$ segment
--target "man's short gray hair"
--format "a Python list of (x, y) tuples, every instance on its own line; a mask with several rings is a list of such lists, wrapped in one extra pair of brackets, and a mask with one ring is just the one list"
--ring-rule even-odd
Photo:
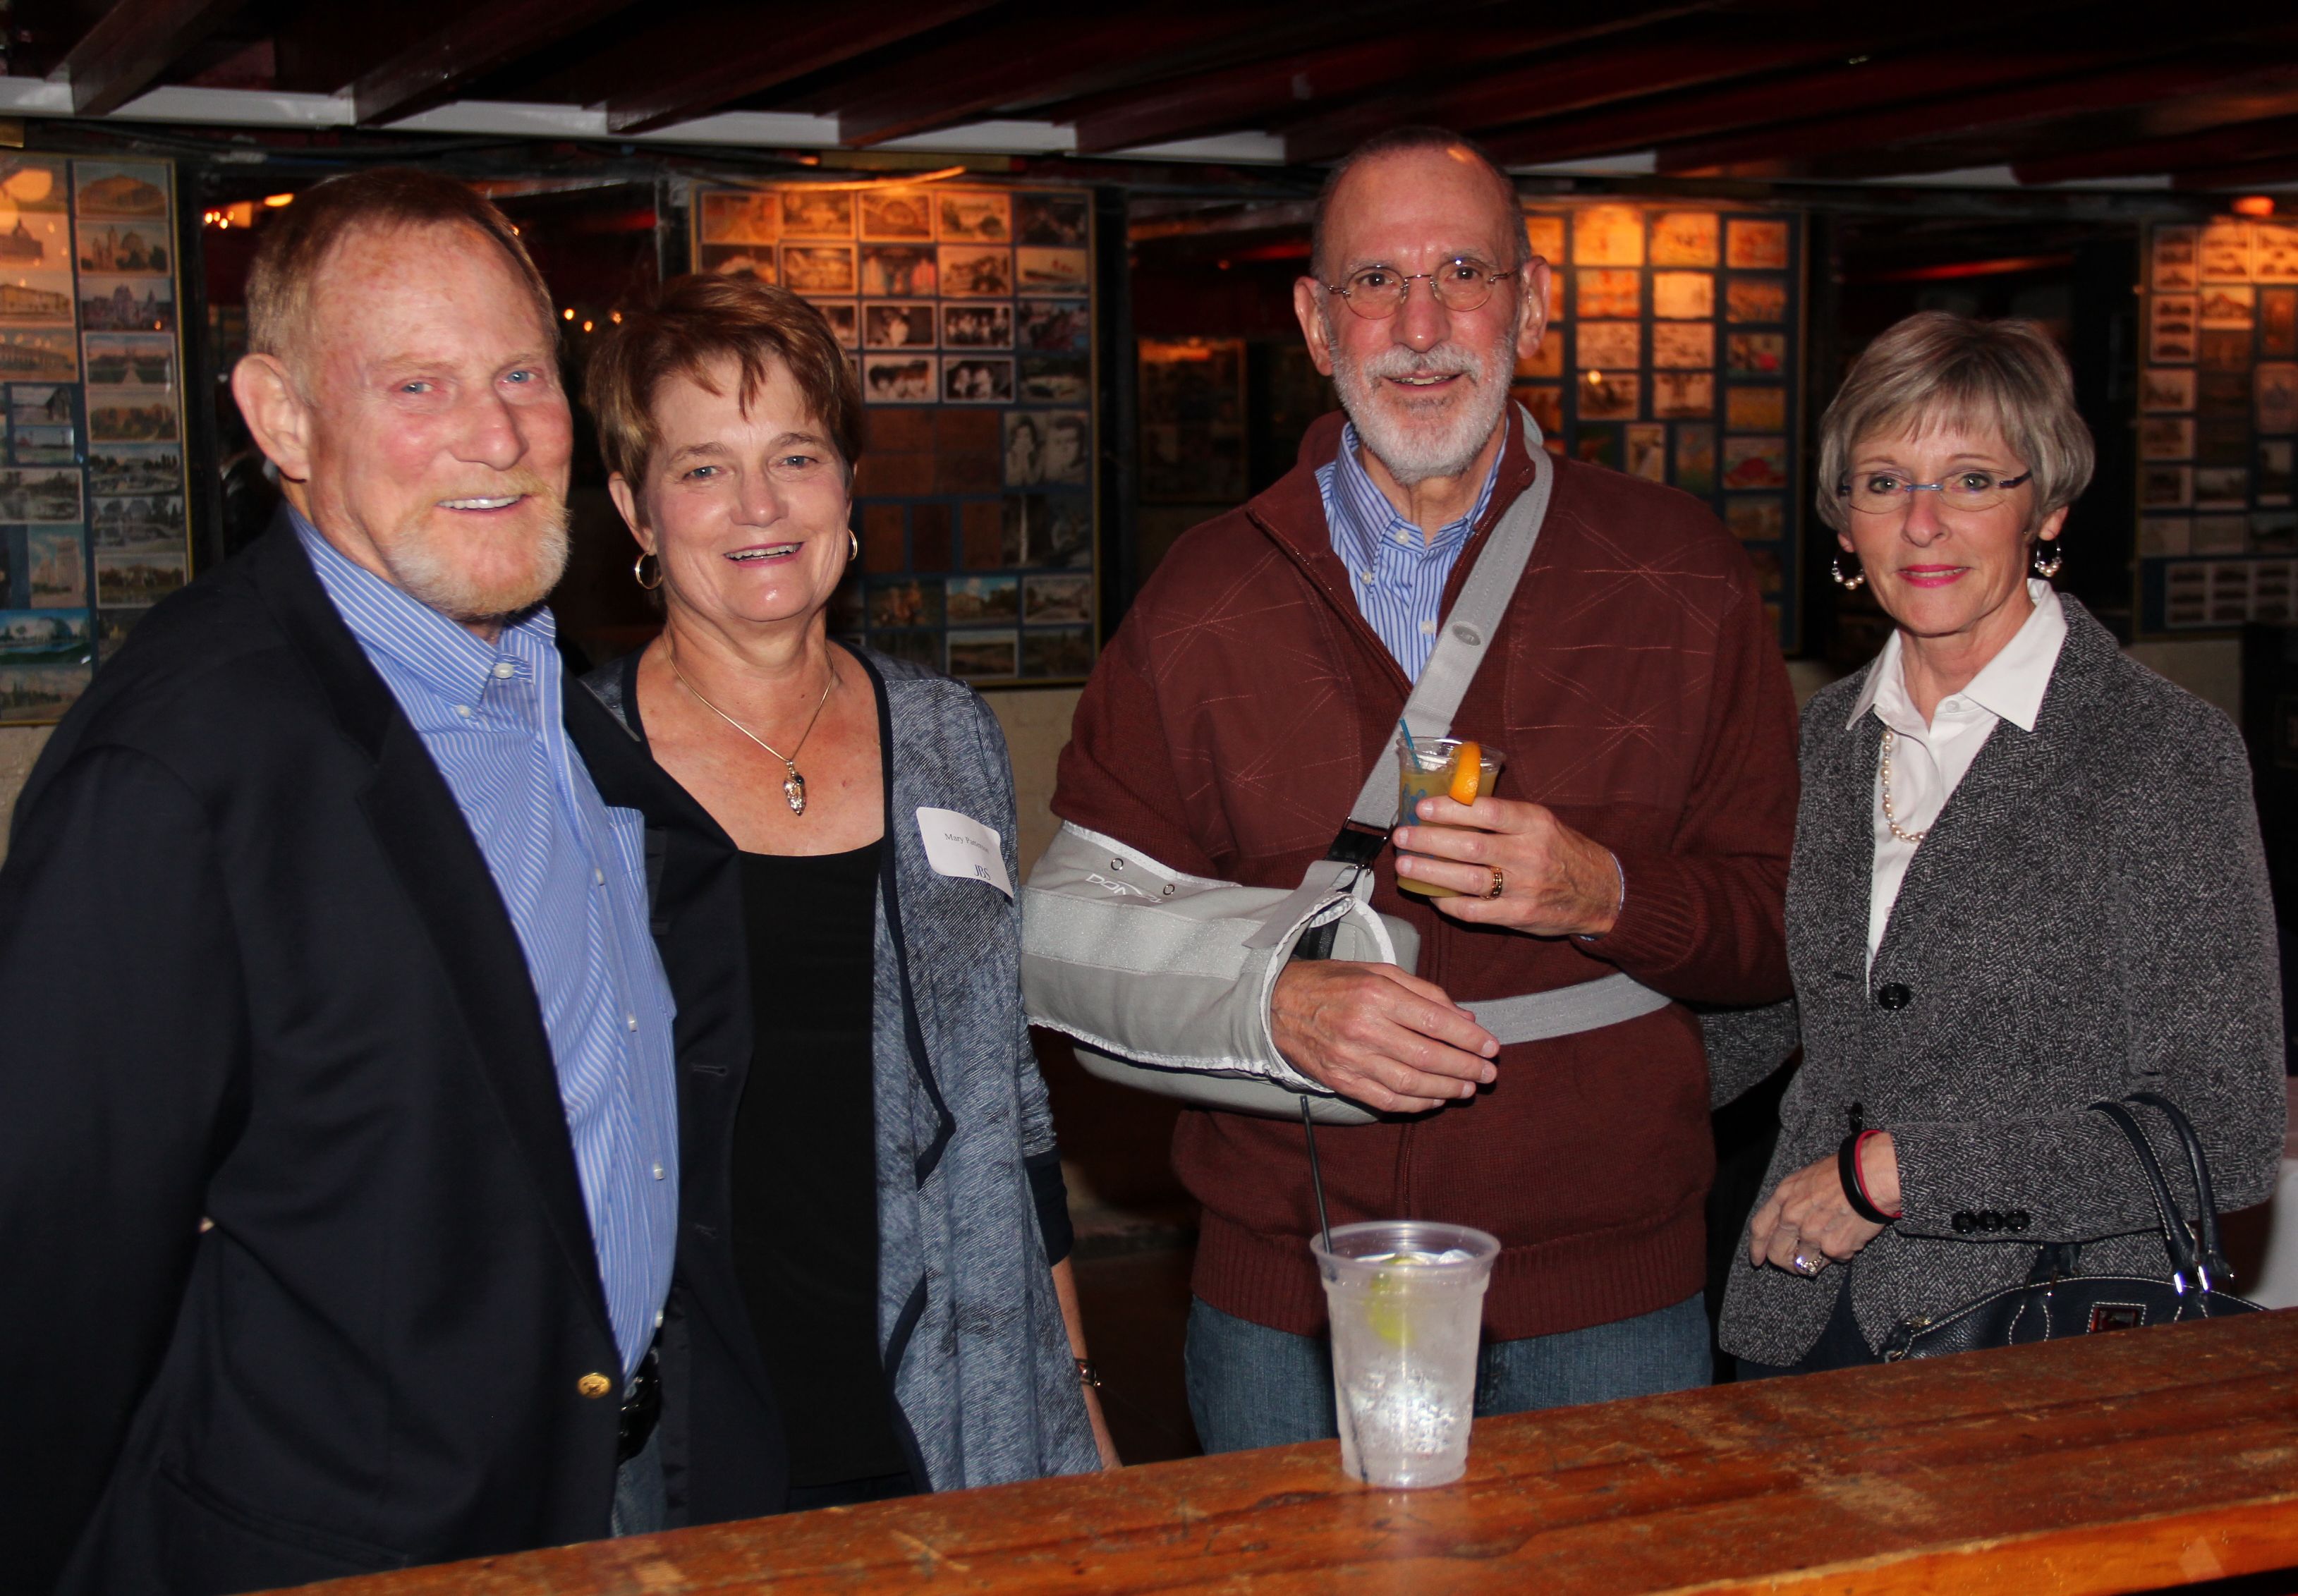
[(1853, 451), (1864, 439), (1954, 426), (1973, 433), (1998, 431), (2009, 451), (2033, 474), (2035, 525), (2076, 500), (2088, 484), (2094, 467), (2094, 441), (2075, 407), (2071, 373), (2065, 358), (2040, 325), (2027, 319), (1984, 320), (1933, 310), (1910, 316), (1881, 334), (1863, 352), (1821, 420), (1816, 496), (1821, 518), (1838, 532), (1847, 529), (1850, 513), (1842, 495)]
[(1478, 143), (1451, 130), (1430, 125), (1408, 125), (1380, 133), (1354, 148), (1329, 174), (1318, 197), (1313, 213), (1311, 270), (1321, 283), (1331, 281), (1325, 252), (1327, 220), (1334, 197), (1343, 180), (1355, 169), (1371, 160), (1407, 153), (1461, 151), (1469, 155), (1491, 178), (1500, 202), (1511, 220), (1512, 258), (1498, 264), (1517, 270), (1529, 262), (1532, 254), (1522, 220), (1522, 210), (1513, 182)]

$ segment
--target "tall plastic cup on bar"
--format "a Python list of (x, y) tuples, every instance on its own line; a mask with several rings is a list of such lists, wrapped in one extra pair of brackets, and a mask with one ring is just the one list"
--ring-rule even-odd
[(1482, 1230), (1435, 1222), (1403, 1220), (1354, 1223), (1332, 1229), (1329, 1250), (1319, 1238), (1310, 1238), (1327, 1299), (1336, 1409), (1344, 1471), (1368, 1485), (1414, 1489), (1451, 1483), (1464, 1475), (1472, 1418), (1483, 1299), (1500, 1243)]

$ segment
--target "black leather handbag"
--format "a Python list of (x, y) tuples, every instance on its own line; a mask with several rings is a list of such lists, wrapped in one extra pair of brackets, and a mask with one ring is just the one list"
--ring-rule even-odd
[[(2080, 1244), (2046, 1244), (2026, 1284), (2003, 1289), (1940, 1313), (1910, 1317), (1895, 1328), (1881, 1351), (1885, 1361), (1948, 1354), (1985, 1347), (2024, 1344), (2104, 1331), (2261, 1311), (2260, 1305), (2219, 1288), (2232, 1275), (2220, 1251), (2214, 1195), (2204, 1155), (2190, 1122), (2174, 1104), (2154, 1093), (2137, 1093), (2118, 1102), (2098, 1102), (2090, 1107), (2108, 1116), (2129, 1143), (2155, 1208), (2170, 1266), (2168, 1277), (2078, 1274)], [(2197, 1200), (2199, 1236), (2181, 1220), (2159, 1160), (2129, 1104), (2161, 1112), (2186, 1150)]]

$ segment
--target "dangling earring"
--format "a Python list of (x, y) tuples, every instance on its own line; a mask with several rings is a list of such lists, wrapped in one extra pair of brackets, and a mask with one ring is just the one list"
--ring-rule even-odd
[(1831, 562), (1831, 571), (1834, 581), (1846, 591), (1855, 591), (1865, 584), (1866, 578), (1863, 569), (1847, 577), (1841, 565), (1841, 557), (1839, 553)]
[[(660, 588), (664, 578), (659, 559), (653, 550), (642, 550), (633, 564), (633, 579), (642, 590), (651, 591)], [(651, 583), (646, 581), (644, 575), (646, 562), (650, 558), (655, 559), (657, 574), (655, 581)]]
[(849, 525), (849, 563), (859, 557), (858, 535)]
[(2062, 545), (2054, 542), (2046, 545), (2039, 542), (2033, 554), (2032, 569), (2038, 577), (2048, 581), (2055, 577), (2064, 564), (2064, 550)]

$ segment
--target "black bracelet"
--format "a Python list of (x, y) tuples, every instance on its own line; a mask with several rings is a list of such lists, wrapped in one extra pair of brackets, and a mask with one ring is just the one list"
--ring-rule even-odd
[(1839, 1175), (1847, 1202), (1860, 1217), (1872, 1223), (1887, 1226), (1894, 1221), (1894, 1216), (1886, 1213), (1874, 1205), (1862, 1191), (1856, 1164), (1857, 1150), (1862, 1133), (1856, 1131), (1845, 1137), (1839, 1146), (1838, 1156)]

